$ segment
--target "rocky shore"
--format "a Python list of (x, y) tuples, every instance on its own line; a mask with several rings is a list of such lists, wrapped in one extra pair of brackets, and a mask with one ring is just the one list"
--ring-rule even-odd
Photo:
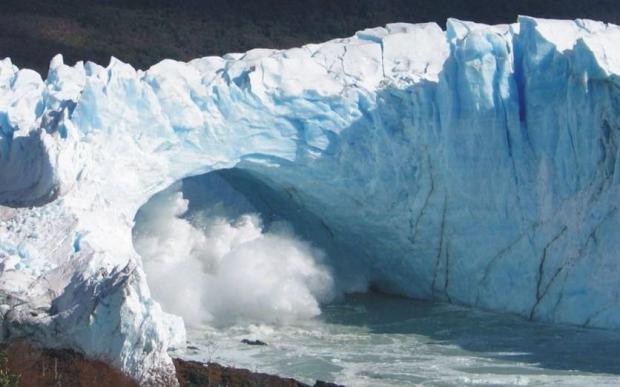
[[(25, 342), (15, 342), (1, 347), (0, 352), (6, 356), (5, 363), (0, 365), (0, 372), (3, 368), (10, 373), (19, 377), (19, 387), (80, 387), (137, 387), (137, 383), (124, 374), (101, 361), (87, 359), (82, 355), (72, 350), (40, 348), (31, 345)], [(237, 368), (223, 366), (216, 363), (203, 364), (197, 362), (174, 359), (178, 380), (181, 387), (264, 387), (309, 387), (311, 386), (289, 378), (284, 378)], [(313, 387), (339, 387), (335, 384), (317, 381)], [(0, 387), (14, 387), (9, 385), (5, 386), (0, 379)]]

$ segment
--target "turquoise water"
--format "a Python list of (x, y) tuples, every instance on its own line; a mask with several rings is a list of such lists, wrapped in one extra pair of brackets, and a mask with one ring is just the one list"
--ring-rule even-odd
[[(322, 315), (312, 320), (285, 326), (254, 325), (223, 328), (202, 327), (190, 329), (188, 333), (189, 348), (179, 356), (190, 359), (217, 362), (258, 371), (293, 377), (301, 381), (312, 382), (317, 379), (337, 382), (351, 386), (406, 386), (421, 385), (444, 386), (478, 385), (620, 386), (620, 332), (533, 323), (513, 316), (488, 313), (448, 304), (433, 303), (375, 294), (348, 295), (340, 302), (323, 307)], [(242, 339), (257, 339), (267, 342), (267, 346), (252, 346), (240, 343)]]

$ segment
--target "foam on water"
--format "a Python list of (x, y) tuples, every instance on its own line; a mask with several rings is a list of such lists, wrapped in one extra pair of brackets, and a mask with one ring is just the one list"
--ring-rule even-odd
[[(620, 334), (608, 331), (556, 326), (529, 322), (517, 317), (476, 311), (458, 306), (417, 301), (374, 294), (348, 295), (344, 301), (326, 306), (318, 318), (285, 326), (259, 325), (238, 325), (221, 329), (199, 326), (189, 330), (190, 348), (185, 352), (175, 354), (189, 359), (211, 361), (294, 377), (308, 383), (317, 379), (333, 381), (351, 386), (409, 386), (418, 384), (448, 386), (475, 385), (550, 385), (579, 386), (586, 385), (611, 386), (620, 384)], [(268, 346), (249, 346), (240, 342), (244, 338), (265, 340)]]

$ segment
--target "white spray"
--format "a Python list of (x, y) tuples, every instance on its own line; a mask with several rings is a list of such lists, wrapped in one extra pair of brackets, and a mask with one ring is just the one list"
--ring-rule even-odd
[(286, 224), (272, 224), (269, 231), (264, 232), (259, 214), (245, 214), (232, 221), (222, 217), (209, 216), (204, 213), (194, 217), (192, 223), (182, 217), (188, 209), (188, 202), (178, 190), (154, 198), (142, 208), (142, 218), (135, 240), (135, 247), (142, 257), (150, 288), (155, 299), (161, 303), (166, 311), (182, 316), (188, 325), (206, 324), (223, 325), (246, 322), (287, 323), (295, 320), (312, 318), (320, 313), (320, 304), (334, 298), (334, 284), (330, 271), (321, 264), (324, 254), (320, 250), (297, 238)]

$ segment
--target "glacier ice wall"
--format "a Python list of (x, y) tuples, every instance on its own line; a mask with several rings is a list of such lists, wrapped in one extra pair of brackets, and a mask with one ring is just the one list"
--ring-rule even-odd
[(7, 58), (0, 63), (0, 204), (0, 305), (2, 338), (29, 336), (50, 345), (69, 346), (114, 364), (145, 384), (172, 383), (172, 363), (165, 350), (184, 343), (182, 320), (164, 313), (151, 296), (130, 235), (135, 213), (149, 197), (181, 178), (233, 166), (257, 175), (319, 217), (337, 244), (350, 247), (350, 254), (332, 258), (339, 270), (386, 291), (516, 313), (532, 319), (607, 328), (620, 328), (620, 264), (618, 148), (620, 121), (620, 27), (592, 21), (554, 21), (523, 17), (514, 25), (488, 26), (449, 19), (445, 33), (436, 24), (394, 24), (358, 32), (355, 36), (283, 51), (259, 49), (183, 63), (166, 60), (142, 72), (113, 58), (106, 68), (90, 63), (65, 66), (60, 55), (53, 59), (46, 81), (30, 70), (18, 70)]

